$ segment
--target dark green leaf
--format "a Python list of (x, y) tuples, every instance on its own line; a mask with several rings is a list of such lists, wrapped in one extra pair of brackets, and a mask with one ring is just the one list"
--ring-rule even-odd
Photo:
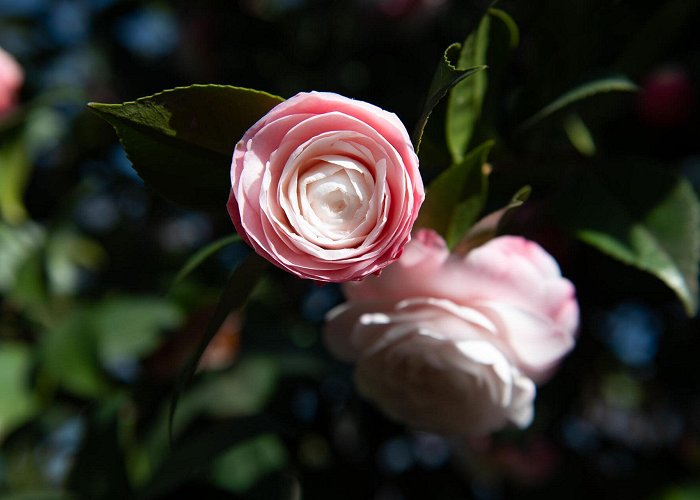
[(0, 219), (12, 224), (19, 224), (27, 218), (27, 213), (23, 201), (24, 192), (30, 175), (32, 166), (27, 154), (24, 142), (21, 137), (13, 134), (13, 139), (0, 142)]
[(181, 485), (194, 478), (204, 476), (208, 471), (213, 460), (223, 452), (236, 444), (262, 432), (281, 432), (288, 429), (282, 429), (280, 425), (265, 415), (256, 415), (213, 424), (196, 434), (190, 433), (184, 441), (176, 446), (156, 472), (147, 486), (137, 498), (144, 499), (161, 498), (166, 494), (174, 491)]
[(459, 241), (478, 216), (486, 199), (487, 183), (487, 176), (483, 168), (489, 153), (494, 144), (494, 141), (487, 141), (476, 148), (467, 155), (462, 162), (449, 168), (440, 174), (430, 185), (427, 190), (426, 200), (422, 207), (417, 226), (432, 228), (444, 236), (450, 248)]
[(567, 92), (539, 111), (529, 118), (516, 129), (520, 132), (530, 128), (554, 113), (576, 102), (598, 94), (616, 91), (623, 92), (633, 92), (639, 88), (631, 81), (623, 76), (613, 76), (589, 82), (581, 85)]
[(0, 397), (0, 441), (18, 426), (24, 423), (35, 414), (38, 409), (38, 403), (31, 390), (29, 378), (31, 366), (31, 353), (28, 347), (18, 343), (11, 343), (3, 342), (0, 346)]
[[(482, 106), (488, 83), (487, 72), (479, 71), (470, 78), (462, 81), (454, 85), (449, 94), (446, 117), (446, 134), (447, 144), (455, 164), (462, 161), (469, 145), (477, 120), (481, 114)], [(470, 34), (465, 41), (456, 67), (460, 69), (485, 66), (489, 41), (490, 15), (484, 15), (476, 31)]]
[(580, 239), (616, 259), (650, 273), (660, 279), (676, 293), (690, 316), (698, 310), (698, 260), (700, 256), (700, 204), (690, 184), (669, 171), (635, 162), (636, 163), (610, 165), (603, 171), (590, 170), (581, 175), (561, 197), (558, 210), (562, 218), (562, 223)]
[(500, 209), (487, 215), (474, 224), (467, 233), (454, 248), (454, 253), (465, 254), (470, 250), (485, 243), (491, 239), (497, 236), (513, 211), (519, 207), (529, 198), (531, 190), (530, 186), (525, 186), (517, 192), (513, 196), (507, 205)]
[(225, 320), (232, 311), (241, 308), (267, 267), (267, 261), (252, 252), (233, 272), (227, 284), (220, 297), (214, 313), (209, 323), (201, 341), (196, 351), (182, 370), (171, 403), (168, 421), (169, 433), (172, 437), (173, 423), (180, 395), (190, 383), (195, 373), (201, 357), (209, 343), (218, 331)]
[(169, 90), (122, 104), (107, 104), (91, 103), (90, 107), (100, 116), (114, 126), (128, 155), (136, 170), (148, 185), (167, 198), (186, 207), (219, 210), (224, 207), (230, 190), (230, 164), (235, 145), (249, 127), (284, 99), (259, 91), (236, 87), (213, 85), (196, 85)]
[(211, 474), (212, 482), (223, 489), (236, 493), (241, 493), (246, 491), (267, 474), (281, 469), (285, 466), (287, 459), (287, 453), (283, 443), (276, 434), (267, 433), (248, 439), (232, 448), (217, 459), (213, 464)]
[(509, 44), (511, 48), (515, 48), (519, 45), (520, 41), (520, 32), (517, 24), (509, 14), (504, 11), (500, 9), (494, 8), (489, 8), (488, 13), (493, 17), (500, 20), (506, 27), (508, 31), (510, 37)]
[(449, 46), (445, 51), (443, 57), (433, 78), (424, 107), (423, 111), (415, 127), (413, 135), (413, 143), (416, 151), (419, 151), (422, 135), (431, 113), (434, 108), (453, 86), (465, 79), (485, 69), (485, 66), (476, 67), (472, 68), (460, 69), (457, 66), (461, 51), (461, 45), (456, 43)]
[(179, 283), (207, 259), (214, 254), (225, 247), (240, 241), (241, 241), (240, 235), (234, 234), (222, 238), (212, 243), (201, 249), (191, 256), (175, 277), (171, 286), (172, 287)]

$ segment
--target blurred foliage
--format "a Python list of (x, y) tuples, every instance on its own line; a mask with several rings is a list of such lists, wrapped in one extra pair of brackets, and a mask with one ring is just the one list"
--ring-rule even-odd
[[(28, 74), (20, 106), (0, 123), (0, 499), (213, 498), (697, 498), (700, 469), (700, 377), (695, 367), (700, 343), (698, 318), (686, 315), (674, 292), (690, 312), (696, 308), (700, 181), (700, 49), (694, 29), (700, 20), (700, 4), (691, 0), (502, 1), (483, 18), (490, 2), (447, 0), (281, 1), (0, 0), (0, 46), (16, 55)], [(342, 299), (337, 286), (305, 283), (270, 268), (258, 279), (245, 279), (250, 296), (220, 295), (249, 253), (244, 244), (232, 240), (227, 212), (189, 212), (154, 195), (133, 170), (110, 127), (85, 108), (84, 102), (125, 102), (169, 88), (203, 82), (260, 89), (286, 98), (302, 90), (327, 90), (362, 99), (397, 113), (409, 127), (420, 122), (433, 75), (448, 45), (465, 42), (451, 62), (456, 73), (484, 64), (489, 67), (461, 81), (447, 98), (429, 103), (430, 119), (421, 138), (421, 167), (431, 192), (446, 191), (435, 211), (453, 242), (484, 212), (496, 216), (472, 229), (471, 238), (500, 231), (523, 234), (547, 247), (577, 286), (583, 313), (579, 344), (555, 378), (539, 391), (536, 422), (530, 429), (469, 443), (413, 432), (391, 423), (355, 395), (349, 370), (326, 356), (318, 336), (323, 314)], [(523, 185), (533, 186), (529, 200), (500, 220), (500, 211)], [(169, 443), (168, 422), (174, 395), (180, 394)], [(226, 123), (226, 107), (199, 110)], [(597, 92), (615, 86), (629, 90), (634, 82), (640, 92)], [(223, 135), (224, 150), (238, 137)]]

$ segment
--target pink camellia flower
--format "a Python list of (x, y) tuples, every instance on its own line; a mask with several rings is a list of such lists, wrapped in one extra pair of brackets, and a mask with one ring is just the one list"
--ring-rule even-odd
[(348, 301), (329, 313), (324, 335), (327, 346), (340, 359), (356, 363), (356, 378), (360, 392), (378, 404), (389, 416), (415, 427), (436, 432), (482, 435), (511, 424), (524, 428), (532, 420), (535, 385), (550, 376), (559, 361), (573, 347), (578, 321), (578, 308), (573, 285), (562, 277), (554, 259), (535, 243), (519, 237), (507, 236), (498, 237), (462, 256), (449, 253), (442, 238), (430, 230), (421, 230), (407, 247), (400, 260), (386, 269), (380, 277), (368, 277), (363, 282), (346, 284), (344, 288)]
[(239, 235), (262, 256), (274, 264), (300, 277), (329, 282), (357, 280), (380, 270), (398, 258), (409, 239), (412, 227), (424, 198), (424, 189), (418, 169), (418, 161), (405, 128), (397, 116), (370, 104), (330, 93), (299, 93), (278, 105), (251, 127), (236, 146), (231, 169), (232, 189), (228, 204), (228, 211)]
[(13, 57), (0, 47), (0, 117), (13, 107), (17, 99), (18, 92), (24, 81), (24, 73), (21, 67)]

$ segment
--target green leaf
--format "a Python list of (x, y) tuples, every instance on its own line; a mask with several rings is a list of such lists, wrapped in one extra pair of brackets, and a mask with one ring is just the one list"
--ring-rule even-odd
[(213, 242), (201, 249), (191, 256), (183, 267), (179, 271), (171, 284), (171, 288), (179, 283), (211, 256), (227, 246), (241, 241), (240, 235), (234, 234), (222, 238)]
[(517, 130), (519, 132), (525, 131), (556, 112), (576, 102), (598, 94), (612, 92), (616, 91), (621, 92), (632, 92), (638, 89), (637, 85), (624, 76), (612, 76), (583, 84), (567, 92), (533, 115), (520, 125)]
[(197, 433), (189, 433), (186, 438), (177, 446), (172, 451), (158, 469), (138, 498), (143, 499), (150, 499), (163, 498), (166, 494), (176, 490), (179, 486), (196, 477), (206, 476), (213, 460), (222, 453), (238, 443), (243, 442), (256, 434), (266, 432), (279, 432), (283, 431), (282, 426), (265, 415), (255, 415), (249, 417), (213, 423)]
[[(482, 106), (488, 83), (487, 72), (479, 71), (470, 78), (459, 82), (452, 87), (448, 99), (446, 118), (446, 136), (448, 148), (452, 156), (454, 164), (462, 161), (473, 134), (476, 123), (481, 114)], [(476, 31), (468, 36), (461, 50), (457, 68), (484, 67), (486, 63), (487, 52), (489, 43), (490, 15), (484, 15)]]
[(40, 338), (39, 350), (41, 362), (40, 366), (43, 373), (61, 386), (68, 392), (81, 397), (100, 397), (109, 387), (106, 376), (102, 370), (98, 354), (97, 340), (92, 323), (92, 317), (89, 310), (85, 308), (81, 308), (74, 311), (54, 327), (44, 332)]
[(12, 133), (13, 139), (0, 143), (0, 219), (12, 224), (19, 224), (26, 220), (28, 216), (23, 200), (24, 193), (31, 171), (31, 166), (23, 138)]
[(423, 110), (414, 130), (413, 137), (413, 143), (417, 153), (419, 150), (424, 129), (434, 108), (449, 91), (454, 86), (465, 79), (480, 72), (487, 67), (481, 66), (472, 68), (458, 69), (456, 61), (458, 61), (461, 53), (461, 46), (458, 42), (449, 46), (445, 51), (433, 78)]
[(122, 104), (88, 104), (96, 113), (115, 127), (130, 160), (139, 174), (149, 186), (170, 200), (190, 208), (220, 210), (225, 206), (230, 189), (230, 163), (235, 146), (247, 129), (283, 99), (260, 91), (236, 87), (215, 85), (195, 85), (170, 90)]
[(563, 127), (567, 136), (572, 144), (581, 155), (589, 157), (595, 155), (596, 151), (596, 146), (592, 134), (578, 113), (571, 113), (566, 116), (563, 122)]
[(179, 377), (170, 407), (168, 422), (169, 434), (172, 438), (173, 423), (180, 395), (190, 383), (195, 373), (202, 355), (213, 338), (231, 311), (242, 307), (267, 267), (267, 261), (255, 253), (251, 253), (246, 258), (232, 273), (227, 284), (220, 297), (217, 306), (198, 347), (183, 369)]
[(173, 304), (162, 298), (129, 296), (110, 298), (104, 300), (91, 311), (97, 343), (98, 353), (102, 363), (107, 365), (126, 360), (138, 359), (149, 354), (159, 345), (162, 332), (179, 326), (183, 317), (181, 311)]
[(461, 238), (478, 216), (486, 199), (487, 187), (487, 176), (483, 169), (484, 164), (493, 145), (494, 141), (487, 141), (470, 152), (461, 163), (444, 170), (428, 187), (425, 202), (421, 209), (417, 227), (429, 227), (434, 229), (444, 237), (450, 247), (454, 246)]
[(694, 315), (698, 306), (698, 261), (700, 257), (700, 204), (690, 184), (667, 170), (637, 162), (610, 165), (604, 170), (589, 170), (579, 176), (560, 198), (558, 208), (562, 223), (580, 239), (616, 259), (650, 273), (661, 280), (676, 293), (689, 315)]
[(9, 343), (5, 342), (0, 345), (0, 395), (0, 442), (11, 432), (32, 417), (38, 411), (38, 403), (31, 390), (29, 380), (31, 365), (31, 352), (28, 347), (18, 343)]
[(282, 469), (287, 461), (287, 452), (284, 444), (278, 436), (270, 433), (265, 433), (242, 442), (220, 456), (212, 465), (211, 478), (213, 483), (219, 487), (234, 493), (242, 493), (246, 491), (266, 475)]
[(525, 186), (517, 191), (506, 206), (487, 215), (474, 224), (466, 234), (453, 249), (454, 253), (465, 254), (470, 250), (485, 243), (500, 234), (502, 227), (506, 224), (509, 217), (515, 209), (519, 208), (529, 197), (531, 192), (530, 186)]
[(520, 41), (520, 32), (517, 24), (509, 14), (504, 11), (500, 9), (494, 8), (489, 8), (488, 13), (493, 17), (500, 20), (506, 27), (508, 31), (510, 37), (509, 44), (511, 48), (515, 48), (519, 45)]

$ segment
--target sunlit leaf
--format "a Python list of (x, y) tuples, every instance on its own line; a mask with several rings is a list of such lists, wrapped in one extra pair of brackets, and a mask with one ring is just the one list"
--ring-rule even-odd
[(638, 89), (637, 85), (624, 76), (613, 76), (592, 81), (581, 85), (567, 92), (533, 115), (524, 122), (518, 127), (518, 131), (523, 131), (530, 128), (549, 116), (562, 109), (576, 102), (601, 93), (618, 92), (632, 92)]
[(661, 280), (677, 294), (689, 315), (695, 314), (698, 306), (698, 261), (700, 257), (700, 204), (690, 184), (685, 180), (666, 170), (639, 162), (610, 164), (606, 170), (588, 170), (579, 176), (561, 197), (558, 210), (564, 227), (570, 230), (580, 239), (616, 259), (650, 273)]
[(209, 244), (192, 255), (181, 269), (173, 280), (171, 287), (176, 285), (180, 282), (210, 257), (222, 249), (241, 240), (240, 235), (234, 234), (222, 238)]
[(90, 107), (100, 116), (114, 126), (135, 169), (148, 185), (167, 198), (186, 207), (219, 210), (223, 210), (230, 190), (230, 164), (235, 145), (249, 127), (284, 99), (260, 91), (220, 85), (195, 85), (170, 90), (122, 104), (109, 104), (91, 103)]
[[(454, 163), (458, 163), (462, 161), (472, 136), (477, 121), (480, 115), (485, 94), (487, 89), (488, 79), (486, 71), (479, 71), (470, 78), (461, 81), (454, 85), (449, 93), (446, 116), (446, 134), (447, 144)], [(484, 15), (476, 31), (470, 34), (464, 42), (456, 67), (460, 69), (485, 66), (489, 41), (490, 15)]]
[(423, 110), (414, 130), (413, 137), (413, 143), (416, 151), (419, 151), (423, 132), (433, 110), (440, 101), (450, 90), (454, 86), (465, 79), (476, 74), (485, 69), (485, 66), (461, 69), (457, 67), (461, 51), (461, 45), (456, 43), (449, 46), (445, 51), (433, 78)]
[(461, 163), (453, 166), (442, 172), (430, 185), (427, 190), (426, 200), (422, 207), (417, 226), (433, 228), (445, 238), (450, 247), (458, 242), (476, 219), (481, 211), (486, 198), (487, 186), (487, 175), (484, 169), (484, 164), (493, 145), (493, 141), (487, 141), (470, 152)]
[(27, 346), (16, 343), (3, 342), (0, 346), (0, 398), (0, 442), (12, 431), (33, 416), (39, 408), (37, 399), (33, 393), (29, 380), (32, 359), (30, 350)]

